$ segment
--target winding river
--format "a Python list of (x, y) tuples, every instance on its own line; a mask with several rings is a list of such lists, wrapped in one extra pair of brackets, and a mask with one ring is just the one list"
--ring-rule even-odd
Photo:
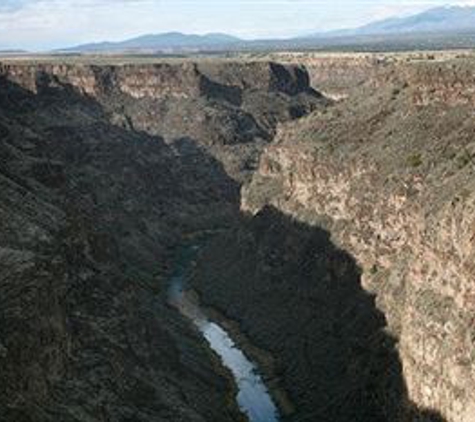
[(228, 332), (221, 326), (209, 318), (190, 295), (186, 293), (186, 274), (188, 269), (193, 263), (200, 246), (193, 245), (183, 248), (177, 261), (173, 275), (170, 281), (168, 296), (170, 304), (175, 307), (192, 322), (206, 340), (209, 346), (219, 357), (222, 363), (232, 374), (238, 390), (236, 399), (240, 409), (248, 418), (250, 422), (279, 422), (278, 411), (262, 378), (257, 371), (257, 367), (236, 344)]

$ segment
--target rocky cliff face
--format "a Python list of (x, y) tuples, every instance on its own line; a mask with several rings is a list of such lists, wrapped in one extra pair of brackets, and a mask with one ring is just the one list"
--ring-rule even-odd
[(431, 66), (422, 64), (413, 67), (410, 71), (406, 71), (405, 79), (410, 86), (414, 87), (413, 99), (416, 104), (423, 106), (427, 106), (434, 103), (441, 103), (449, 106), (466, 105), (472, 106), (475, 105), (475, 79), (472, 69), (471, 61), (453, 61), (451, 62), (436, 63)]
[(243, 210), (253, 214), (270, 205), (300, 222), (327, 228), (338, 245), (355, 257), (362, 270), (362, 287), (375, 294), (378, 307), (385, 314), (390, 332), (396, 337), (409, 399), (419, 406), (436, 409), (449, 421), (466, 422), (475, 420), (475, 397), (472, 391), (475, 380), (474, 295), (474, 206), (475, 202), (473, 123), (471, 63), (448, 62), (400, 65), (362, 87), (357, 95), (323, 113), (318, 113), (283, 129), (261, 159), (259, 170), (243, 193)]
[(371, 79), (386, 67), (393, 61), (398, 60), (396, 55), (391, 58), (376, 54), (334, 53), (277, 53), (271, 56), (275, 60), (281, 63), (298, 63), (305, 66), (309, 74), (311, 86), (323, 93), (329, 98), (338, 101), (347, 98), (355, 88)]
[(156, 99), (167, 97), (191, 97), (213, 95), (212, 89), (221, 85), (222, 90), (234, 88), (236, 94), (245, 89), (282, 92), (293, 95), (309, 91), (309, 76), (303, 69), (295, 66), (286, 66), (269, 62), (252, 63), (248, 62), (239, 63), (231, 62), (203, 62), (198, 64), (193, 62), (174, 64), (163, 63), (159, 64), (125, 65), (120, 66), (68, 64), (27, 64), (1, 64), (0, 69), (1, 73), (10, 80), (35, 93), (52, 86), (69, 85), (81, 93), (97, 98), (115, 91), (130, 95), (134, 98), (150, 97)]
[[(1, 80), (0, 125), (2, 133), (0, 146), (1, 224), (0, 264), (1, 295), (0, 330), (1, 356), (0, 419), (5, 421), (94, 420), (234, 420), (232, 410), (228, 410), (223, 392), (228, 388), (224, 379), (217, 375), (196, 334), (167, 307), (163, 298), (165, 273), (181, 231), (201, 226), (194, 213), (210, 214), (202, 196), (202, 182), (210, 191), (207, 201), (225, 206), (232, 197), (228, 190), (213, 185), (213, 164), (203, 172), (175, 154), (159, 139), (114, 127), (105, 119), (96, 103), (66, 90), (61, 92), (48, 91), (36, 96), (7, 81)], [(203, 397), (212, 402), (214, 409), (205, 404)]]
[[(302, 70), (270, 64), (246, 64), (207, 65), (206, 71), (221, 79), (217, 82), (192, 63), (179, 65), (105, 67), (80, 65), (2, 65), (0, 71), (0, 417), (1, 421), (216, 421), (237, 420), (240, 416), (231, 399), (231, 384), (222, 377), (196, 333), (165, 303), (166, 279), (176, 249), (185, 234), (215, 227), (225, 227), (237, 218), (239, 192), (237, 182), (224, 171), (231, 161), (218, 161), (213, 155), (240, 159), (236, 152), (250, 142), (255, 157), (263, 141), (270, 139), (278, 121), (294, 118), (319, 105), (321, 97), (308, 87), (308, 79)], [(237, 179), (246, 171), (237, 166), (234, 174)], [(207, 139), (215, 129), (222, 132)], [(228, 143), (237, 149), (226, 152)]]
[(113, 124), (129, 129), (144, 131), (152, 135), (162, 136), (167, 143), (186, 138), (196, 141), (226, 166), (226, 170), (237, 180), (243, 180), (255, 166), (259, 151), (263, 145), (273, 138), (278, 123), (300, 117), (327, 101), (310, 87), (308, 74), (302, 68), (265, 62), (236, 63), (232, 62), (206, 62), (198, 63), (186, 62), (174, 64), (104, 66), (53, 64), (5, 64), (0, 67), (0, 74), (31, 92), (40, 93), (45, 90), (69, 88), (98, 102), (104, 109)]

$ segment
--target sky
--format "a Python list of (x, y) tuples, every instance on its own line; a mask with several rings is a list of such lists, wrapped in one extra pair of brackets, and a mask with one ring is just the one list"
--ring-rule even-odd
[(147, 0), (0, 0), (0, 49), (24, 49), (32, 51), (39, 51), (98, 41), (118, 41), (145, 34), (173, 31), (202, 34), (212, 32), (223, 32), (246, 39), (275, 37), (280, 38), (310, 34), (326, 30), (356, 27), (372, 21), (396, 15), (407, 15), (434, 7), (449, 5), (475, 5), (475, 1), (424, 0)]

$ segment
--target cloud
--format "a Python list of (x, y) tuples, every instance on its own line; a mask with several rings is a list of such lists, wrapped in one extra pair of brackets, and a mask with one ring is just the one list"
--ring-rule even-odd
[(0, 0), (2, 7), (0, 11), (0, 49), (10, 49), (45, 50), (63, 47), (85, 42), (108, 39), (121, 39), (137, 35), (151, 26), (150, 18), (154, 17), (156, 26), (157, 9), (161, 2), (156, 0), (26, 0), (20, 1)]
[(96, 7), (105, 5), (120, 4), (137, 4), (150, 3), (151, 0), (63, 0), (59, 2), (55, 0), (0, 0), (0, 13), (9, 12), (14, 12), (39, 3), (57, 5), (62, 3), (63, 5), (80, 6)]
[(25, 4), (29, 1), (27, 0), (3, 0), (0, 4), (0, 12), (9, 12), (18, 10), (25, 6)]

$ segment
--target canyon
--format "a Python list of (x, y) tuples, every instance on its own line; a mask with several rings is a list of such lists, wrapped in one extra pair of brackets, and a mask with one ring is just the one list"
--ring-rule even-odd
[(246, 421), (236, 402), (231, 372), (222, 366), (196, 328), (166, 300), (178, 252), (196, 235), (210, 233), (186, 272), (190, 287), (210, 314), (237, 325), (235, 340), (257, 363), (284, 421), (396, 421), (474, 422), (475, 418), (474, 250), (474, 132), (475, 85), (472, 58), (456, 53), (438, 56), (358, 55), (274, 55), (260, 60), (205, 59), (148, 63), (95, 63), (47, 60), (37, 62), (5, 60), (0, 66), (0, 421)]

